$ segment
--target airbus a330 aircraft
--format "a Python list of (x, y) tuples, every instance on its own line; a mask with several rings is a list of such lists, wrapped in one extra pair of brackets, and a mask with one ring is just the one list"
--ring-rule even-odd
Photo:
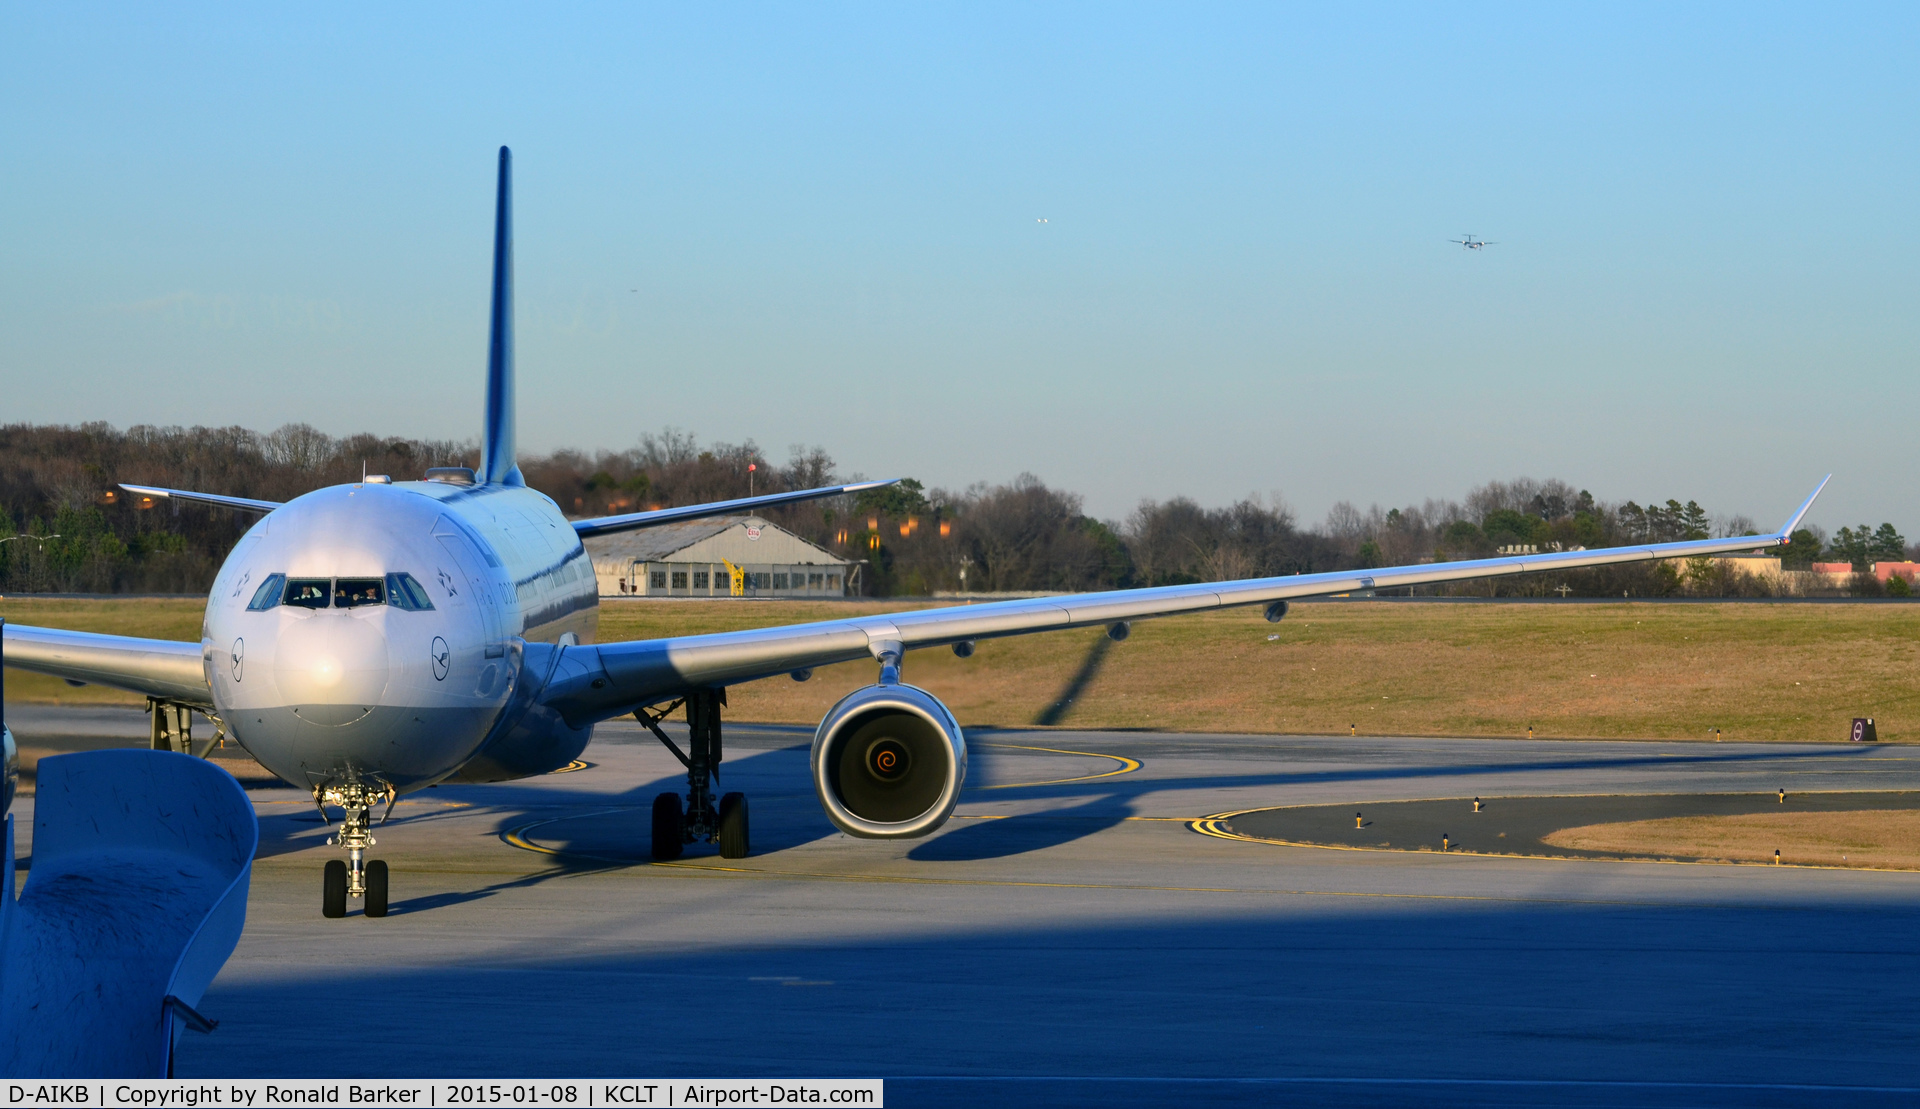
[[(5, 664), (147, 695), (160, 723), (203, 712), (269, 770), (344, 815), (335, 841), (350, 857), (325, 864), (323, 914), (342, 917), (349, 897), (363, 897), (366, 916), (386, 914), (388, 867), (366, 857), (374, 809), (437, 782), (498, 782), (551, 772), (581, 755), (597, 722), (633, 713), (687, 766), (687, 795), (661, 794), (652, 806), (652, 854), (665, 860), (695, 841), (715, 842), (724, 857), (744, 857), (749, 849), (747, 800), (737, 792), (715, 799), (711, 782), (723, 755), (721, 717), (728, 685), (785, 675), (804, 682), (818, 666), (872, 658), (878, 681), (841, 699), (820, 722), (809, 755), (812, 781), (829, 821), (847, 834), (875, 838), (924, 837), (948, 820), (967, 774), (967, 742), (950, 710), (901, 678), (909, 650), (945, 647), (966, 658), (980, 639), (1099, 625), (1124, 640), (1132, 620), (1236, 606), (1261, 606), (1267, 621), (1281, 620), (1291, 598), (1785, 545), (1813, 498), (1771, 535), (1016, 600), (705, 635), (595, 645), (597, 583), (582, 538), (871, 488), (882, 481), (576, 521), (524, 483), (515, 461), (510, 152), (500, 150), (490, 344), (481, 468), (429, 469), (420, 481), (375, 477), (315, 491), (285, 503), (127, 485), (129, 491), (264, 514), (224, 561), (208, 600), (200, 642), (176, 642), (5, 625)], [(691, 747), (683, 753), (658, 726), (670, 710), (684, 707)]]

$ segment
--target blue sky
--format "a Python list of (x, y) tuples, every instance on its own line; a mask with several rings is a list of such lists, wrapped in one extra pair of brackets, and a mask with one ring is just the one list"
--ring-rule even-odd
[[(13, 4), (0, 9), (0, 366), (5, 420), (237, 424), (469, 438), (480, 420), (493, 152), (515, 148), (523, 449), (622, 447), (669, 424), (711, 439), (825, 445), (847, 470), (953, 486), (1033, 472), (1118, 518), (1142, 497), (1280, 495), (1309, 521), (1339, 500), (1401, 504), (1519, 475), (1562, 477), (1609, 499), (1682, 497), (1772, 523), (1829, 469), (1837, 476), (1814, 518), (1830, 527), (1870, 518), (1920, 534), (1920, 482), (1909, 475), (1915, 358), (1920, 9), (1902, 6), (802, 6), (114, 6)], [(1499, 243), (1476, 254), (1447, 243), (1467, 231)]]

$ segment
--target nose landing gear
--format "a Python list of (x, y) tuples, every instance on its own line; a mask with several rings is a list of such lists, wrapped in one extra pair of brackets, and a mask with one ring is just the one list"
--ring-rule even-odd
[(345, 917), (348, 898), (363, 898), (363, 913), (369, 917), (385, 917), (388, 911), (388, 866), (383, 860), (366, 860), (364, 853), (378, 842), (370, 833), (372, 805), (383, 796), (387, 804), (381, 823), (391, 813), (397, 794), (391, 785), (378, 787), (357, 781), (315, 787), (314, 798), (326, 820), (325, 805), (332, 804), (343, 809), (342, 829), (327, 842), (345, 849), (349, 855), (349, 861), (331, 860), (324, 867), (322, 916), (330, 918)]
[[(702, 841), (715, 842), (722, 858), (744, 858), (749, 854), (748, 809), (744, 793), (730, 792), (715, 801), (712, 786), (722, 755), (721, 707), (725, 704), (725, 687), (692, 691), (685, 699), (656, 712), (640, 709), (633, 714), (687, 767), (689, 788), (684, 810), (678, 793), (661, 793), (655, 798), (652, 810), (651, 853), (655, 860), (666, 861), (680, 857), (686, 844)], [(682, 751), (658, 725), (675, 708), (684, 702), (690, 735), (690, 753)]]

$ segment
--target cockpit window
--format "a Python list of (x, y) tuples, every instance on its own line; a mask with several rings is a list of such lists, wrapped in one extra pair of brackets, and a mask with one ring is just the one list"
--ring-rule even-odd
[(334, 587), (334, 606), (340, 608), (352, 608), (386, 604), (386, 591), (384, 579), (378, 578), (343, 578), (336, 580)]
[(424, 587), (408, 573), (394, 573), (379, 577), (328, 579), (289, 579), (283, 574), (274, 574), (264, 581), (248, 606), (250, 611), (261, 611), (279, 605), (312, 609), (347, 608), (386, 605), (409, 611), (431, 611), (434, 607)]
[(323, 609), (328, 607), (330, 591), (332, 586), (332, 579), (289, 579), (286, 584), (282, 603), (288, 606), (312, 609)]
[(388, 602), (391, 606), (409, 611), (428, 611), (434, 608), (424, 587), (408, 573), (393, 573), (386, 576)]
[(265, 611), (280, 604), (286, 579), (286, 575), (277, 573), (268, 576), (261, 584), (247, 606), (247, 611)]

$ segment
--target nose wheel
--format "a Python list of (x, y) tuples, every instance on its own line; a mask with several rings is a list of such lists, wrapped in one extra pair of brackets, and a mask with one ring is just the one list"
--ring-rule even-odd
[(384, 860), (368, 860), (365, 853), (378, 842), (370, 833), (372, 804), (384, 797), (387, 806), (381, 822), (391, 813), (397, 795), (391, 786), (375, 787), (356, 781), (316, 788), (314, 796), (324, 821), (328, 804), (341, 807), (343, 814), (339, 832), (327, 842), (348, 852), (348, 860), (330, 859), (323, 869), (323, 918), (344, 918), (349, 899), (361, 899), (366, 917), (384, 917), (388, 914), (389, 872)]
[[(725, 688), (694, 690), (687, 698), (655, 713), (643, 708), (633, 713), (688, 770), (688, 790), (684, 807), (678, 793), (661, 793), (653, 801), (651, 827), (651, 855), (658, 862), (680, 858), (687, 844), (703, 841), (715, 843), (722, 858), (745, 858), (749, 853), (748, 808), (745, 794), (731, 791), (715, 801), (712, 785), (722, 758), (721, 708), (725, 703)], [(683, 752), (659, 726), (667, 714), (684, 702), (690, 735), (690, 752)]]

